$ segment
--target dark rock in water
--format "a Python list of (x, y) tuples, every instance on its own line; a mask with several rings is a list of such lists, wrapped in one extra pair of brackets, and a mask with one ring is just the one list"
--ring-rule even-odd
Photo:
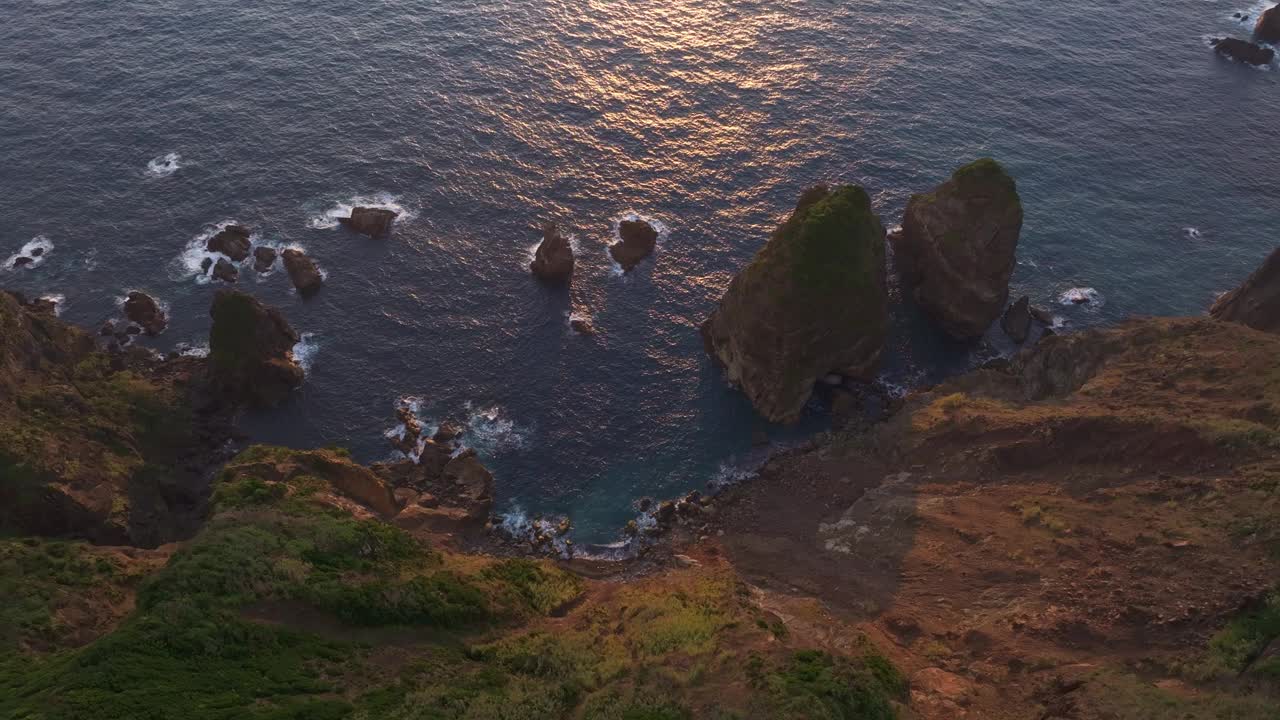
[(1254, 35), (1256, 39), (1262, 42), (1273, 43), (1280, 43), (1280, 5), (1276, 5), (1262, 13), (1256, 26), (1255, 25)]
[(1029, 308), (1029, 300), (1028, 296), (1023, 296), (1007, 308), (1001, 320), (1001, 326), (1004, 332), (1016, 343), (1021, 344), (1027, 340), (1032, 319)]
[(733, 280), (717, 308), (701, 329), (706, 349), (724, 368), (728, 379), (742, 388), (762, 416), (773, 422), (797, 421), (818, 380), (830, 373), (866, 380), (879, 360), (888, 326), (884, 241), (885, 232), (866, 192), (861, 187), (845, 186), (832, 189), (820, 185), (803, 193), (792, 216), (776, 230), (766, 245)]
[(905, 212), (902, 235), (895, 244), (895, 261), (917, 303), (937, 321), (948, 334), (960, 340), (980, 337), (1004, 309), (1023, 218), (1022, 208), (1015, 182), (994, 159), (981, 159), (956, 170), (950, 179), (931, 192), (912, 196)]
[(1219, 320), (1235, 322), (1266, 332), (1280, 333), (1280, 246), (1270, 253), (1261, 266), (1245, 280), (1240, 287), (1221, 296), (1210, 309), (1210, 315)]
[(99, 331), (100, 335), (105, 337), (114, 335), (116, 332), (116, 326), (113, 320), (106, 320)]
[(17, 268), (25, 266), (30, 264), (34, 262), (33, 258), (24, 256), (20, 256), (12, 262), (12, 267)]
[(393, 221), (399, 216), (396, 212), (386, 209), (362, 207), (354, 207), (349, 218), (339, 218), (339, 222), (351, 230), (374, 238), (383, 237), (389, 234)]
[(452, 443), (464, 432), (465, 428), (454, 422), (444, 421), (439, 427), (433, 438), (435, 442), (447, 445)]
[(274, 248), (267, 246), (258, 246), (253, 251), (255, 271), (261, 274), (269, 272), (274, 264), (277, 257), (277, 252)]
[(128, 294), (123, 308), (126, 318), (140, 326), (150, 336), (155, 336), (162, 332), (167, 326), (167, 317), (156, 301), (150, 296), (141, 292), (133, 291)]
[(304, 375), (302, 368), (294, 361), (292, 350), (300, 338), (279, 311), (244, 293), (232, 290), (218, 290), (211, 309), (213, 323), (210, 333), (209, 373), (213, 386), (233, 401), (257, 407), (272, 407), (284, 400), (293, 389), (301, 385)]
[(282, 256), (283, 263), (292, 283), (301, 295), (308, 296), (318, 291), (323, 283), (323, 278), (315, 262), (302, 251), (290, 248), (283, 251)]
[(659, 234), (655, 228), (647, 222), (636, 220), (625, 220), (619, 223), (619, 231), (620, 241), (610, 246), (609, 251), (614, 260), (626, 271), (631, 270), (642, 260), (654, 251)]
[(1259, 66), (1268, 64), (1275, 58), (1275, 51), (1246, 41), (1235, 38), (1215, 39), (1210, 42), (1218, 54), (1233, 60), (1244, 63)]
[(36, 247), (31, 250), (30, 253), (31, 257), (36, 258), (41, 256), (45, 253), (44, 248)]
[(594, 335), (596, 331), (594, 327), (589, 320), (582, 318), (572, 318), (570, 321), (570, 326), (573, 331), (583, 335)]
[(216, 279), (230, 283), (235, 283), (238, 279), (238, 270), (236, 266), (225, 258), (220, 258), (213, 267), (212, 276)]
[(124, 331), (128, 335), (134, 336), (142, 334), (143, 330), (141, 327), (135, 324), (129, 324)]
[(210, 238), (206, 245), (207, 251), (221, 253), (236, 262), (243, 261), (249, 254), (251, 245), (250, 238), (251, 233), (249, 229), (238, 225), (229, 225)]
[(1052, 326), (1054, 322), (1054, 316), (1048, 311), (1032, 305), (1029, 309), (1029, 313), (1034, 320), (1046, 326)]
[(466, 512), (467, 518), (474, 523), (481, 524), (487, 519), (493, 506), (494, 477), (472, 452), (466, 451), (451, 460), (444, 468), (443, 475), (446, 486), (450, 488), (451, 499)]
[(202, 273), (207, 275), (209, 271), (213, 264), (213, 259), (206, 257), (202, 261), (200, 266)]
[(398, 418), (405, 428), (403, 434), (399, 436), (392, 436), (390, 440), (393, 447), (408, 456), (416, 455), (418, 448), (418, 442), (421, 436), (421, 425), (411, 410), (407, 408), (397, 408), (397, 414)]
[(530, 266), (531, 272), (541, 280), (552, 283), (565, 283), (571, 279), (575, 262), (573, 251), (568, 238), (561, 234), (555, 223), (548, 222), (542, 225), (543, 239), (536, 250), (535, 257)]

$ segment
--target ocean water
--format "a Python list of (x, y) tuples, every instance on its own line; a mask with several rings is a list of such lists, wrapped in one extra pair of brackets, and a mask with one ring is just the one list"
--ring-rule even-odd
[[(303, 445), (342, 444), (366, 462), (387, 457), (396, 403), (414, 397), (427, 424), (455, 418), (496, 473), (502, 508), (573, 515), (582, 540), (611, 540), (640, 496), (671, 496), (752, 466), (755, 416), (704, 355), (696, 327), (805, 186), (819, 181), (864, 183), (888, 226), (896, 225), (909, 194), (939, 183), (956, 165), (987, 154), (1001, 159), (1017, 178), (1027, 213), (1013, 290), (1055, 310), (1066, 328), (1111, 323), (1133, 314), (1197, 314), (1280, 243), (1280, 165), (1273, 147), (1280, 106), (1280, 72), (1224, 63), (1207, 48), (1210, 36), (1249, 33), (1231, 14), (1264, 9), (1252, 0), (1169, 0), (1158, 7), (1130, 0), (919, 2), (896, 0), (380, 0), (202, 0), (0, 0), (0, 258), (35, 243), (46, 249), (37, 265), (0, 272), (0, 286), (63, 297), (62, 317), (92, 326), (120, 313), (116, 301), (132, 288), (151, 292), (170, 308), (171, 327), (149, 345), (200, 352), (213, 286), (195, 279), (199, 239), (231, 219), (253, 227), (259, 242), (306, 247), (328, 274), (323, 291), (304, 302), (279, 270), (261, 279), (244, 267), (239, 286), (280, 307), (305, 337), (306, 384), (284, 408), (245, 419), (258, 440)], [(896, 388), (929, 381), (1010, 348), (998, 334), (975, 346), (955, 346), (899, 302), (883, 382)], [(540, 220), (560, 221), (575, 236), (580, 256), (572, 292), (540, 287), (526, 270)], [(623, 277), (604, 251), (618, 219), (630, 213), (665, 227), (657, 255)], [(347, 234), (332, 219), (358, 201), (394, 206), (406, 213), (389, 240)], [(819, 403), (799, 427), (768, 429), (781, 442), (803, 438), (827, 423)], [(588, 313), (601, 334), (586, 339), (568, 331), (569, 312)], [(1086, 305), (1062, 304), (1073, 290), (1094, 298)]]

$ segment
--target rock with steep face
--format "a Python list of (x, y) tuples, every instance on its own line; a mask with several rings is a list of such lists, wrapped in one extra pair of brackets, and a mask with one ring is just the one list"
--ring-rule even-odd
[(1237, 38), (1225, 38), (1221, 39), (1215, 38), (1210, 42), (1217, 53), (1222, 56), (1242, 63), (1259, 66), (1268, 64), (1275, 58), (1275, 51)]
[(791, 422), (797, 420), (817, 381), (831, 372), (854, 378), (868, 378), (879, 358), (888, 326), (884, 244), (885, 232), (864, 189), (846, 185), (833, 190), (821, 185), (805, 192), (791, 216), (730, 285), (714, 314), (701, 326), (707, 351), (724, 367), (729, 380), (743, 389), (761, 415), (773, 422)]
[(349, 218), (339, 218), (339, 222), (351, 230), (374, 238), (383, 237), (389, 234), (393, 221), (398, 217), (397, 213), (389, 209), (362, 207), (354, 207)]
[(292, 283), (301, 295), (308, 296), (318, 291), (323, 283), (323, 277), (316, 263), (302, 251), (290, 248), (283, 251), (281, 255), (283, 263)]
[(233, 401), (257, 407), (272, 407), (284, 400), (303, 380), (303, 371), (293, 358), (292, 350), (300, 338), (279, 311), (242, 292), (222, 289), (216, 293), (211, 312), (213, 323), (210, 333), (209, 373), (213, 385)]
[(124, 306), (124, 314), (131, 322), (135, 323), (149, 336), (156, 336), (167, 327), (167, 317), (157, 302), (150, 296), (141, 292), (134, 291), (128, 293)]
[(1026, 341), (1029, 334), (1032, 318), (1029, 306), (1029, 297), (1023, 295), (1005, 311), (1001, 321), (1002, 330), (1016, 343), (1020, 344)]
[(1280, 43), (1280, 5), (1276, 5), (1262, 13), (1255, 28), (1254, 35), (1256, 39), (1262, 42), (1273, 43)]
[(229, 283), (236, 283), (238, 279), (238, 270), (236, 266), (225, 258), (219, 258), (212, 270), (212, 278)]
[(455, 504), (466, 512), (468, 517), (474, 521), (483, 522), (490, 514), (493, 504), (494, 479), (492, 475), (479, 460), (473, 451), (464, 451), (448, 463), (443, 470), (443, 478), (450, 496)]
[(567, 237), (561, 234), (555, 223), (546, 223), (542, 226), (543, 238), (536, 251), (535, 257), (530, 266), (531, 272), (541, 280), (552, 283), (566, 283), (571, 279), (575, 262), (573, 250)]
[(1219, 320), (1235, 322), (1266, 332), (1280, 333), (1280, 246), (1265, 259), (1261, 267), (1248, 277), (1240, 287), (1221, 296), (1210, 309), (1210, 315)]
[(619, 225), (619, 233), (620, 241), (610, 246), (609, 251), (614, 260), (626, 271), (631, 270), (642, 260), (654, 251), (659, 234), (655, 228), (647, 222), (639, 220), (622, 220)]
[(250, 238), (251, 233), (248, 228), (237, 225), (228, 225), (208, 240), (206, 247), (207, 251), (221, 253), (236, 262), (243, 261), (249, 254), (251, 245)]
[(980, 337), (1004, 309), (1023, 218), (1022, 206), (1013, 180), (995, 160), (983, 159), (957, 169), (950, 179), (929, 193), (913, 195), (906, 208), (901, 236), (894, 241), (895, 261), (917, 303), (942, 326), (947, 333), (960, 340)]
[(258, 246), (253, 251), (255, 271), (261, 274), (265, 274), (271, 270), (277, 257), (277, 252), (274, 248), (267, 246)]

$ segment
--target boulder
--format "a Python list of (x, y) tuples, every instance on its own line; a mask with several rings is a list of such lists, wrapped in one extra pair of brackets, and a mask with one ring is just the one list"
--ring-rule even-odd
[(1210, 309), (1210, 315), (1219, 320), (1235, 322), (1266, 332), (1280, 333), (1280, 246), (1272, 251), (1259, 268), (1247, 278), (1241, 286), (1221, 296)]
[(230, 290), (221, 290), (216, 293), (211, 310), (213, 322), (210, 334), (209, 374), (212, 385), (234, 402), (257, 407), (272, 407), (284, 400), (293, 389), (301, 385), (304, 376), (302, 368), (294, 361), (292, 350), (300, 338), (280, 312), (241, 292)]
[(1052, 326), (1054, 322), (1054, 316), (1048, 311), (1042, 308), (1034, 306), (1029, 307), (1029, 313), (1034, 320), (1046, 326)]
[(238, 279), (238, 270), (236, 266), (225, 258), (219, 258), (216, 264), (213, 266), (212, 275), (215, 279), (230, 283), (235, 283)]
[(14, 268), (18, 268), (23, 267), (30, 264), (34, 262), (34, 258), (25, 256), (21, 256), (14, 259), (11, 266)]
[(139, 326), (149, 336), (156, 336), (167, 327), (167, 317), (156, 301), (150, 296), (141, 292), (134, 291), (128, 293), (123, 307), (126, 318)]
[(251, 233), (249, 229), (238, 225), (228, 225), (208, 240), (206, 247), (207, 251), (221, 253), (236, 262), (243, 261), (249, 254), (251, 245), (250, 240)]
[(609, 251), (614, 260), (626, 271), (631, 270), (642, 260), (654, 251), (658, 237), (658, 231), (647, 222), (639, 220), (622, 220), (619, 225), (619, 233), (620, 241), (610, 246)]
[(269, 272), (274, 264), (277, 257), (277, 252), (274, 248), (267, 246), (258, 246), (253, 251), (255, 271), (261, 274)]
[(1275, 51), (1244, 40), (1233, 38), (1225, 38), (1221, 39), (1215, 38), (1210, 42), (1217, 53), (1222, 56), (1242, 63), (1259, 66), (1268, 64), (1275, 58)]
[(323, 278), (316, 263), (302, 251), (290, 248), (283, 251), (281, 255), (283, 263), (292, 283), (301, 295), (306, 296), (314, 294), (323, 285)]
[(870, 198), (862, 188), (817, 186), (803, 193), (791, 217), (780, 226), (744, 270), (734, 278), (719, 305), (701, 329), (707, 352), (722, 365), (729, 380), (743, 389), (761, 415), (773, 422), (797, 421), (818, 380), (831, 372), (854, 378), (869, 378), (880, 357), (888, 326), (885, 262), (884, 228), (872, 209)]
[(543, 281), (553, 283), (566, 283), (571, 279), (575, 262), (573, 250), (567, 237), (561, 234), (555, 223), (548, 222), (542, 225), (543, 239), (535, 253), (535, 257), (530, 266), (532, 273)]
[(339, 222), (351, 230), (374, 238), (383, 237), (389, 234), (393, 221), (399, 216), (396, 212), (386, 209), (362, 207), (354, 207), (349, 218), (339, 218)]
[(1023, 296), (1007, 308), (1001, 320), (1001, 326), (1004, 332), (1016, 343), (1021, 344), (1026, 341), (1029, 334), (1032, 317), (1029, 307), (1029, 300), (1028, 296)]
[(1277, 5), (1261, 13), (1253, 35), (1258, 41), (1269, 43), (1280, 43), (1280, 5)]
[(950, 179), (928, 193), (912, 195), (905, 212), (901, 235), (894, 238), (895, 263), (918, 304), (941, 325), (946, 332), (959, 340), (980, 337), (1005, 308), (1023, 216), (1015, 182), (994, 159), (981, 159), (956, 170)]
[(471, 520), (482, 523), (488, 518), (493, 506), (494, 479), (492, 475), (479, 460), (473, 451), (465, 451), (453, 459), (444, 467), (443, 478), (454, 505), (464, 510)]

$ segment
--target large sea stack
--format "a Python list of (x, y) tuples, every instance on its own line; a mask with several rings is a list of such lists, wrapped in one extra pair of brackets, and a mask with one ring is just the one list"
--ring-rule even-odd
[(530, 266), (532, 273), (543, 281), (551, 283), (566, 283), (570, 281), (573, 272), (575, 261), (572, 247), (567, 237), (560, 233), (556, 224), (549, 222), (542, 225), (543, 239), (536, 250), (535, 257)]
[(982, 159), (956, 170), (950, 179), (931, 192), (912, 196), (907, 206), (901, 234), (894, 237), (895, 262), (918, 304), (942, 326), (947, 333), (960, 340), (980, 337), (1005, 308), (1023, 216), (1022, 207), (1013, 179), (993, 159)]
[(1213, 305), (1210, 311), (1211, 316), (1220, 320), (1236, 322), (1265, 332), (1280, 333), (1280, 246), (1265, 259), (1261, 267), (1248, 277), (1240, 287), (1222, 295)]
[(1253, 35), (1258, 40), (1269, 43), (1280, 43), (1280, 5), (1277, 5), (1261, 13)]
[(879, 359), (888, 325), (885, 277), (884, 229), (864, 189), (855, 186), (815, 187), (803, 193), (793, 213), (743, 271), (734, 278), (715, 312), (701, 327), (708, 352), (722, 364), (731, 382), (740, 386), (762, 416), (777, 423), (797, 420), (818, 379), (832, 372), (853, 377), (867, 377)]
[(221, 289), (216, 293), (211, 312), (213, 323), (210, 333), (210, 377), (214, 386), (232, 401), (262, 408), (275, 406), (303, 382), (303, 370), (294, 360), (292, 350), (300, 338), (279, 311), (242, 292)]
[(374, 238), (381, 238), (390, 234), (392, 224), (399, 214), (394, 211), (382, 208), (354, 207), (349, 218), (339, 218), (339, 222), (350, 230)]

